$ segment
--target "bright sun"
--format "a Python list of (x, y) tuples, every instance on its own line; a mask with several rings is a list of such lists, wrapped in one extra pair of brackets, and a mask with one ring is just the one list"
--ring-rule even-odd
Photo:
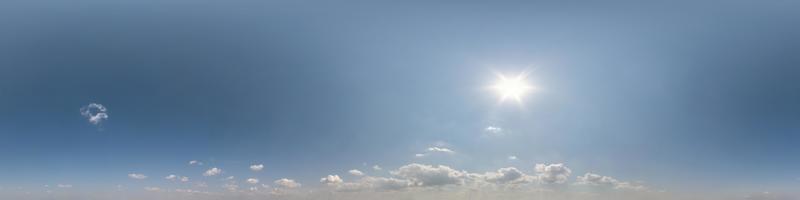
[(509, 98), (514, 98), (517, 102), (521, 102), (521, 97), (533, 88), (532, 86), (528, 85), (527, 80), (527, 73), (522, 73), (513, 78), (508, 78), (501, 74), (497, 75), (499, 79), (497, 83), (491, 87), (495, 90), (500, 94), (500, 100), (504, 101)]

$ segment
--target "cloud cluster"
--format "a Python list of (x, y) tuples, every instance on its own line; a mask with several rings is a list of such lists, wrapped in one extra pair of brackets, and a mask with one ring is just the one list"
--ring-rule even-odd
[(628, 182), (620, 181), (614, 178), (608, 176), (604, 176), (592, 173), (587, 173), (583, 176), (578, 176), (575, 185), (583, 185), (604, 187), (616, 189), (639, 190), (647, 190), (644, 186)]
[(353, 170), (349, 170), (348, 173), (354, 176), (364, 176), (365, 174), (359, 170), (355, 169), (351, 169)]
[(543, 164), (536, 164), (535, 167), (536, 176), (541, 183), (550, 184), (558, 184), (565, 183), (568, 179), (571, 174), (571, 170), (561, 163), (556, 164), (549, 164), (551, 165)]
[(301, 184), (291, 179), (283, 178), (281, 179), (276, 180), (273, 182), (276, 186), (277, 187), (289, 189), (302, 187), (301, 186)]
[(257, 172), (262, 170), (264, 169), (264, 165), (262, 164), (254, 164), (249, 167), (251, 171)]
[(95, 125), (98, 125), (108, 118), (110, 116), (106, 113), (107, 111), (106, 107), (101, 104), (95, 103), (91, 103), (81, 108), (80, 107), (80, 111), (81, 115), (87, 118), (89, 122)]
[(218, 175), (222, 173), (222, 170), (218, 168), (214, 167), (214, 168), (209, 169), (203, 173), (203, 176), (214, 176)]

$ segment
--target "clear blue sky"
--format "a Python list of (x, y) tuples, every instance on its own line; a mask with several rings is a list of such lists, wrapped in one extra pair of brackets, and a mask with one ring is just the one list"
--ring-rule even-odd
[[(90, 191), (117, 186), (173, 188), (162, 178), (170, 174), (185, 175), (219, 189), (218, 180), (200, 175), (213, 166), (225, 171), (220, 177), (257, 178), (268, 184), (279, 178), (290, 178), (310, 188), (323, 187), (318, 179), (329, 174), (345, 175), (352, 168), (383, 177), (399, 177), (389, 172), (411, 163), (446, 166), (479, 174), (510, 166), (534, 175), (534, 164), (563, 163), (573, 171), (568, 181), (590, 172), (669, 191), (759, 192), (800, 188), (800, 55), (800, 4), (790, 1), (538, 2), (435, 2), (380, 3), (376, 2), (154, 1), (122, 1), (3, 1), (0, 8), (0, 187), (39, 191), (42, 185), (71, 184), (75, 188)], [(499, 102), (497, 92), (487, 88), (497, 81), (496, 73), (513, 75), (529, 71), (528, 83), (538, 88), (516, 101)], [(78, 110), (91, 102), (105, 105), (109, 118), (95, 126)], [(265, 170), (254, 175), (247, 166), (263, 163)], [(150, 178), (136, 181), (126, 175), (133, 173), (145, 174)], [(428, 151), (431, 147), (450, 149), (455, 153)], [(502, 134), (491, 134), (487, 127), (500, 127)], [(204, 166), (186, 165), (190, 160), (203, 161)], [(384, 171), (370, 169), (379, 164)]]

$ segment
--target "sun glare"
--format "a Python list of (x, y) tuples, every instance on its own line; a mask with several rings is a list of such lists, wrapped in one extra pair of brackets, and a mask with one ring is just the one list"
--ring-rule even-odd
[(500, 74), (497, 75), (499, 79), (498, 81), (492, 88), (498, 92), (500, 96), (500, 101), (504, 101), (509, 98), (512, 98), (518, 102), (522, 102), (522, 96), (534, 88), (527, 83), (527, 73), (522, 73), (513, 78), (509, 78), (504, 75)]

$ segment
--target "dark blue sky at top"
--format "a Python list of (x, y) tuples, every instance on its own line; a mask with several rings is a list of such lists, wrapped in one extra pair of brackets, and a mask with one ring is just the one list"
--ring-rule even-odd
[[(227, 1), (223, 2), (149, 1), (79, 2), (7, 1), (0, 3), (0, 178), (0, 184), (37, 184), (54, 179), (88, 184), (125, 181), (125, 174), (136, 171), (157, 176), (170, 170), (180, 172), (188, 160), (198, 159), (230, 171), (263, 162), (270, 177), (291, 177), (312, 182), (324, 174), (372, 164), (394, 167), (411, 162), (452, 165), (472, 171), (486, 171), (507, 165), (529, 168), (536, 162), (565, 162), (579, 173), (596, 170), (631, 180), (643, 180), (668, 187), (689, 187), (707, 184), (754, 185), (797, 185), (800, 120), (800, 33), (798, 3), (789, 1), (683, 2), (564, 2), (442, 3), (420, 2), (396, 3), (359, 2), (351, 4), (296, 2)], [(495, 81), (494, 71), (511, 74), (531, 69), (532, 81), (543, 90), (525, 97), (522, 105), (497, 103), (497, 95), (483, 89)], [(416, 161), (413, 155), (438, 142), (445, 142), (462, 157)], [(98, 129), (79, 114), (79, 107), (94, 102), (107, 106), (110, 117)], [(512, 134), (499, 138), (481, 137), (483, 128), (498, 125)], [(507, 155), (518, 155), (520, 163), (504, 163)], [(184, 174), (199, 174), (200, 167)]]

